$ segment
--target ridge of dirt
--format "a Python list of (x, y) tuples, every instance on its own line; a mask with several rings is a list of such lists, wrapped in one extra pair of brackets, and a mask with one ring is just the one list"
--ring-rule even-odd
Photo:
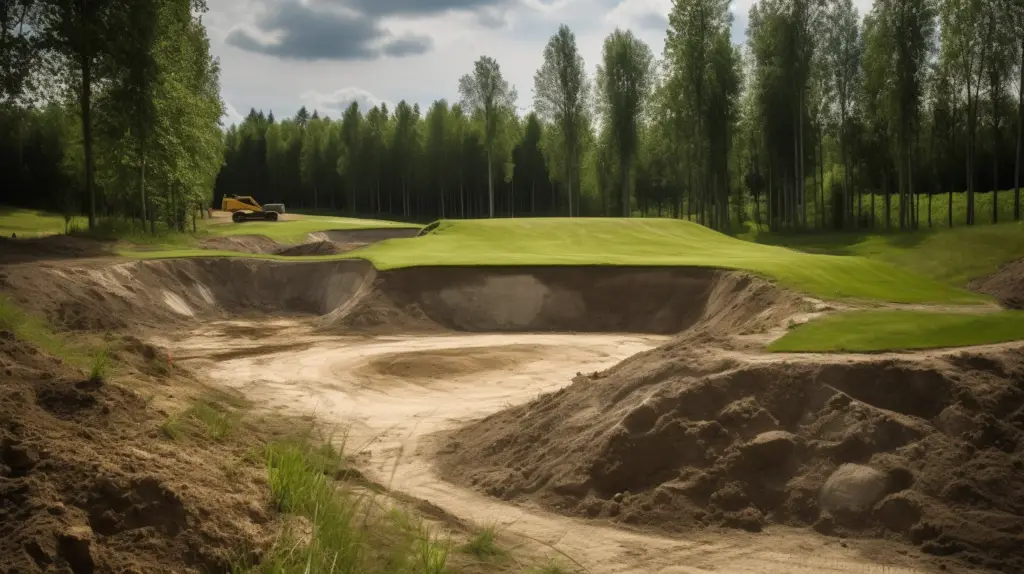
[(275, 253), (288, 247), (264, 235), (243, 234), (229, 236), (205, 238), (200, 243), (201, 248), (213, 250), (223, 250), (247, 253)]
[(1007, 307), (1014, 309), (1024, 309), (1024, 258), (1002, 266), (997, 272), (989, 276), (972, 281), (970, 286), (972, 290), (993, 296), (1001, 303)]
[(825, 535), (899, 539), (917, 546), (926, 554), (958, 558), (970, 564), (1008, 572), (1024, 572), (1024, 347), (1018, 345), (990, 350), (881, 357), (765, 357), (695, 347), (690, 338), (633, 357), (604, 372), (578, 376), (570, 387), (477, 421), (451, 434), (436, 459), (442, 478), (501, 499), (538, 505), (563, 513), (676, 532), (709, 527), (732, 527), (756, 532), (771, 524), (811, 528)]
[(314, 314), (325, 333), (356, 330), (383, 332), (427, 332), (448, 329), (476, 332), (493, 331), (631, 332), (673, 334), (698, 327), (702, 333), (764, 332), (779, 327), (786, 318), (813, 309), (811, 301), (758, 278), (737, 272), (695, 268), (562, 267), (506, 268), (415, 268), (378, 272), (365, 260), (298, 262), (211, 258), (194, 258), (71, 265), (14, 265), (0, 268), (0, 288), (10, 293), (20, 305), (43, 314), (58, 327), (77, 331), (134, 328), (165, 328), (207, 318), (272, 313)]
[[(245, 548), (256, 552), (273, 542), (265, 489), (258, 482), (259, 471), (239, 466), (234, 480), (225, 480), (226, 464), (242, 454), (220, 445), (184, 449), (161, 438), (158, 426), (162, 418), (139, 393), (118, 384), (83, 379), (80, 372), (18, 340), (10, 332), (0, 331), (0, 369), (4, 382), (0, 389), (0, 551), (4, 572), (121, 572), (130, 573), (227, 572)], [(122, 358), (143, 364), (159, 358), (159, 351), (137, 340), (126, 337)], [(180, 373), (174, 381), (175, 386), (183, 384)]]

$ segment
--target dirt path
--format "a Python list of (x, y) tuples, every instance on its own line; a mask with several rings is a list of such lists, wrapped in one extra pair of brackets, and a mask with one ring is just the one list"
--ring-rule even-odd
[(314, 334), (305, 319), (280, 319), (269, 323), (223, 322), (211, 324), (171, 343), (176, 359), (199, 366), (215, 380), (241, 391), (270, 408), (315, 414), (328, 423), (350, 426), (347, 450), (363, 454), (362, 466), (371, 477), (411, 496), (428, 500), (457, 517), (485, 524), (495, 523), (539, 554), (565, 553), (593, 573), (694, 573), (711, 571), (774, 574), (833, 572), (924, 572), (907, 548), (879, 541), (829, 539), (807, 532), (774, 527), (758, 535), (734, 531), (705, 531), (682, 538), (669, 538), (551, 514), (543, 510), (510, 505), (440, 481), (432, 469), (433, 436), (438, 433), (565, 386), (576, 373), (602, 370), (629, 356), (656, 346), (663, 338), (626, 335), (454, 335), (419, 337), (340, 337)]

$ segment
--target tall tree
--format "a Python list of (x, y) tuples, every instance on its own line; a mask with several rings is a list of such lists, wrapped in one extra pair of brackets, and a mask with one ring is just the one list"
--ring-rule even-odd
[(653, 55), (649, 47), (630, 32), (617, 29), (605, 39), (602, 51), (602, 62), (597, 71), (597, 82), (604, 119), (608, 124), (616, 143), (620, 161), (622, 184), (620, 191), (622, 217), (630, 217), (630, 199), (631, 164), (637, 152), (638, 138), (638, 124), (652, 89), (655, 72)]
[(535, 86), (534, 105), (536, 113), (544, 120), (556, 124), (561, 132), (565, 158), (565, 181), (568, 188), (569, 216), (574, 215), (573, 179), (577, 177), (580, 155), (580, 133), (587, 119), (586, 111), (589, 104), (590, 88), (584, 67), (584, 61), (577, 48), (575, 36), (566, 25), (561, 25), (556, 33), (549, 40), (544, 50), (544, 62), (534, 77)]
[(489, 207), (489, 216), (494, 218), (494, 194), (493, 165), (495, 146), (501, 127), (502, 120), (506, 115), (505, 110), (513, 109), (517, 95), (515, 89), (503, 78), (497, 61), (487, 56), (482, 56), (475, 62), (473, 74), (464, 75), (459, 81), (459, 91), (464, 105), (472, 113), (479, 114), (482, 121), (482, 130), (485, 149), (487, 154)]
[(851, 0), (832, 0), (827, 7), (826, 16), (827, 25), (823, 28), (825, 37), (823, 45), (823, 54), (826, 67), (830, 72), (831, 94), (834, 99), (832, 109), (837, 115), (834, 120), (843, 170), (844, 193), (847, 222), (852, 214), (852, 184), (850, 154), (850, 118), (859, 88), (862, 47), (859, 31), (860, 18)]

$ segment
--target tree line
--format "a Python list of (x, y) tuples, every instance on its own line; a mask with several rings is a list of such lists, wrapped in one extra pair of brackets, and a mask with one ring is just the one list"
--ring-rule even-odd
[[(629, 31), (616, 30), (605, 40), (595, 76), (589, 78), (572, 30), (562, 25), (543, 48), (543, 63), (533, 79), (533, 110), (521, 118), (513, 111), (517, 91), (503, 78), (497, 61), (484, 55), (459, 83), (459, 101), (438, 100), (425, 112), (404, 102), (361, 110), (354, 103), (336, 120), (303, 110), (283, 121), (254, 110), (227, 134), (225, 164), (216, 192), (255, 195), (294, 205), (425, 220), (438, 217), (621, 215), (646, 214), (685, 217), (722, 230), (750, 217), (772, 229), (933, 226), (932, 203), (947, 199), (946, 225), (954, 225), (954, 198), (965, 206), (962, 223), (976, 223), (976, 193), (1013, 188), (1012, 218), (1020, 218), (1021, 124), (1024, 81), (1024, 4), (1016, 0), (878, 0), (863, 18), (849, 0), (759, 0), (750, 9), (746, 43), (738, 47), (729, 40), (733, 23), (728, 0), (675, 0), (661, 58)], [(996, 196), (988, 220), (998, 221), (1002, 201)]]
[[(6, 0), (2, 21), (3, 152), (5, 182), (21, 200), (92, 207), (97, 197), (101, 210), (153, 220), (159, 217), (182, 229), (186, 213), (228, 194), (253, 195), (262, 202), (283, 202), (293, 209), (318, 209), (423, 221), (439, 217), (656, 215), (686, 218), (723, 230), (749, 218), (771, 229), (920, 227), (1019, 218), (1024, 76), (1024, 4), (1019, 0), (877, 0), (867, 14), (859, 15), (851, 0), (758, 0), (750, 10), (745, 44), (732, 44), (729, 0), (674, 0), (660, 57), (630, 31), (617, 29), (605, 39), (595, 73), (589, 75), (572, 30), (562, 25), (547, 41), (532, 85), (533, 109), (521, 117), (515, 108), (518, 95), (494, 59), (483, 55), (458, 83), (458, 99), (435, 101), (425, 109), (404, 101), (361, 109), (354, 103), (334, 118), (303, 108), (286, 119), (255, 110), (223, 133), (218, 127), (217, 69), (197, 15), (204, 7), (184, 0), (147, 0), (129, 4), (112, 0)], [(933, 221), (933, 207), (945, 215), (946, 221)], [(977, 205), (991, 205), (991, 213), (978, 214)]]
[(59, 210), (68, 215), (87, 213), (91, 230), (103, 215), (131, 218), (154, 231), (158, 222), (183, 231), (211, 201), (214, 185), (224, 159), (218, 62), (213, 58), (201, 16), (206, 9), (204, 0), (0, 0), (0, 174), (3, 203)]

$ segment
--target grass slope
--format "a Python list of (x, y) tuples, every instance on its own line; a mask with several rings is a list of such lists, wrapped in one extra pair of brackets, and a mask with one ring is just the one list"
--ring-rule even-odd
[(794, 248), (808, 253), (859, 256), (888, 263), (943, 282), (964, 286), (972, 279), (989, 275), (997, 271), (1001, 265), (1024, 257), (1024, 223), (1012, 222), (997, 225), (963, 226), (939, 230), (922, 230), (915, 232), (866, 233), (859, 232), (788, 234), (760, 232), (752, 232), (742, 237), (759, 243)]
[(979, 314), (894, 311), (862, 311), (833, 315), (798, 326), (770, 345), (768, 350), (776, 352), (866, 352), (953, 347), (1000, 343), (1024, 339), (1024, 311), (1005, 311)]
[(415, 266), (536, 265), (611, 265), (716, 267), (751, 271), (768, 276), (791, 288), (826, 298), (851, 298), (910, 303), (974, 303), (985, 298), (865, 257), (842, 257), (804, 253), (785, 248), (742, 241), (689, 222), (669, 219), (625, 219), (591, 218), (563, 219), (541, 218), (445, 221), (425, 237), (380, 242), (350, 255), (366, 258), (381, 270)]
[[(0, 206), (0, 236), (9, 237), (14, 233), (19, 237), (37, 237), (65, 233), (65, 221), (62, 215), (48, 212)], [(70, 223), (72, 228), (84, 226), (87, 222), (86, 218), (79, 216), (75, 216)]]

